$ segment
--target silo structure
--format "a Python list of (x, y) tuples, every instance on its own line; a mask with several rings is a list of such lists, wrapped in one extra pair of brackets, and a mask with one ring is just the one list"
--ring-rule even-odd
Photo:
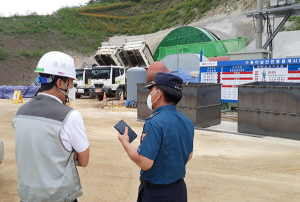
[(134, 67), (127, 70), (127, 100), (130, 101), (137, 101), (137, 83), (146, 83), (147, 81), (147, 73), (146, 69), (139, 67)]

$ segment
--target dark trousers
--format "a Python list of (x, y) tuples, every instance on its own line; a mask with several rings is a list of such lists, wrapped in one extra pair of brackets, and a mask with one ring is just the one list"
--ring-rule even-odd
[(182, 179), (168, 186), (159, 188), (148, 188), (148, 187), (141, 184), (140, 183), (137, 202), (187, 202), (187, 190), (186, 185), (183, 179)]

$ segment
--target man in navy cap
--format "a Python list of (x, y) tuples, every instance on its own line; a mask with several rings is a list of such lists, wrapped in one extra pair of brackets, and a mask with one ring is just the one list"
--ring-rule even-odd
[(137, 202), (155, 202), (159, 201), (172, 202), (187, 202), (187, 192), (186, 185), (183, 178), (185, 177), (186, 171), (185, 167), (188, 161), (192, 158), (193, 150), (194, 124), (180, 112), (176, 108), (176, 104), (182, 99), (182, 78), (169, 73), (158, 73), (153, 81), (145, 87), (151, 90), (147, 100), (147, 105), (153, 112), (146, 120), (144, 125), (139, 147), (137, 150), (129, 143), (128, 130), (126, 127), (124, 135), (119, 134), (119, 139), (128, 155), (141, 169), (140, 174), (140, 183)]

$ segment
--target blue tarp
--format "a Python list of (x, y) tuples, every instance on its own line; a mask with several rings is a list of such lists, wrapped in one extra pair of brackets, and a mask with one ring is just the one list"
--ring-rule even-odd
[(0, 98), (5, 99), (12, 99), (15, 90), (20, 90), (23, 98), (31, 98), (36, 95), (37, 92), (39, 88), (34, 86), (27, 86), (29, 87), (23, 86), (10, 86), (2, 85), (4, 86), (0, 86)]
[(192, 83), (199, 83), (199, 78), (195, 78), (190, 75), (190, 72), (170, 72), (173, 74), (183, 79), (183, 83), (187, 83), (189, 81)]

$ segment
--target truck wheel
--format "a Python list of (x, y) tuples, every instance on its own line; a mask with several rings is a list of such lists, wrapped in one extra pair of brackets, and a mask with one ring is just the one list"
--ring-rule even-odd
[(103, 99), (103, 95), (97, 95), (97, 99), (100, 101), (104, 100)]
[(115, 98), (116, 97), (119, 101), (123, 92), (123, 99), (125, 95), (124, 94), (124, 90), (121, 88), (119, 88), (116, 92)]
[(97, 96), (93, 93), (90, 93), (89, 96), (90, 99), (95, 99), (96, 97)]
[(81, 98), (81, 95), (80, 94), (76, 94), (76, 98)]

